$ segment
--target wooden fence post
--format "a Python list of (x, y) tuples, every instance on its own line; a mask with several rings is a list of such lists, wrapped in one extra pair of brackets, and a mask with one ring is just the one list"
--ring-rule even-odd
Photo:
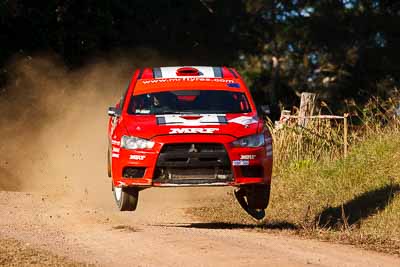
[(305, 127), (307, 124), (308, 120), (303, 117), (312, 116), (314, 111), (315, 106), (316, 94), (314, 93), (304, 92), (302, 93), (301, 94), (301, 98), (299, 115), (300, 117), (298, 121), (298, 125)]
[(347, 119), (348, 117), (348, 113), (344, 113), (344, 117), (343, 115), (344, 121), (344, 130), (343, 128), (344, 133), (343, 137), (344, 141), (343, 139), (344, 145), (344, 156), (346, 157), (348, 153), (348, 123)]

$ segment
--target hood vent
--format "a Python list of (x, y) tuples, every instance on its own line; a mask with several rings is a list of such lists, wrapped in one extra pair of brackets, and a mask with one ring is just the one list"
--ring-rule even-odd
[(195, 68), (191, 67), (182, 67), (178, 69), (177, 68), (176, 75), (179, 76), (200, 76), (201, 74), (199, 70)]

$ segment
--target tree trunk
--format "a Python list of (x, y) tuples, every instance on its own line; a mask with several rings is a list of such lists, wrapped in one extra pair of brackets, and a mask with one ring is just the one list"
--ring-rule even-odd
[(272, 59), (272, 69), (271, 86), (270, 97), (271, 105), (276, 105), (278, 104), (277, 97), (277, 91), (279, 90), (280, 74), (280, 65), (279, 60), (277, 57), (273, 56)]

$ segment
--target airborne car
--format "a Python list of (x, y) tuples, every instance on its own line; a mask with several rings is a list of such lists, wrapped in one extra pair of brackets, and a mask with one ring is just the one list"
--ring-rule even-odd
[(108, 111), (110, 118), (108, 128), (109, 145), (108, 150), (108, 174), (112, 179), (112, 188), (117, 206), (122, 211), (132, 211), (136, 209), (140, 190), (152, 187), (216, 186), (236, 186), (235, 195), (241, 206), (251, 215), (259, 219), (264, 217), (269, 200), (272, 168), (272, 139), (263, 119), (257, 111), (253, 100), (248, 89), (235, 69), (224, 67), (161, 67), (136, 70), (124, 95), (115, 107), (110, 107)]

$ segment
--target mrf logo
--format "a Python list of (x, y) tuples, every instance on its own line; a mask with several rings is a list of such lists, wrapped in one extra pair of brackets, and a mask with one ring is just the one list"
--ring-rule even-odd
[(169, 134), (212, 134), (220, 129), (218, 128), (171, 128)]

